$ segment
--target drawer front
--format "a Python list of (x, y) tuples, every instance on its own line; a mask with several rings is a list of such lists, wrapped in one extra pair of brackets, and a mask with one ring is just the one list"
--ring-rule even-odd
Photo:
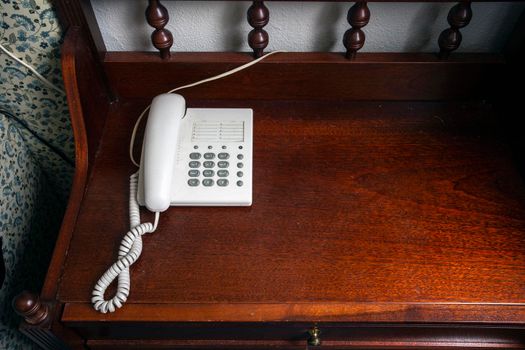
[(98, 323), (67, 325), (73, 328), (86, 339), (90, 349), (157, 349), (176, 348), (255, 349), (260, 348), (299, 349), (319, 347), (333, 349), (376, 348), (453, 348), (457, 349), (502, 348), (525, 349), (525, 327), (504, 327), (500, 326), (459, 324), (445, 325), (403, 324), (351, 324), (329, 323), (310, 324), (306, 323), (187, 323), (183, 324), (155, 323), (112, 323), (96, 324)]

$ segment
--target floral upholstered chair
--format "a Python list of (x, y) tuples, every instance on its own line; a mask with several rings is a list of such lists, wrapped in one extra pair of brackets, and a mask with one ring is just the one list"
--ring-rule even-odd
[[(5, 265), (5, 279), (0, 290), (0, 349), (26, 349), (34, 347), (17, 329), (20, 319), (12, 312), (11, 299), (24, 289), (40, 290), (50, 258), (65, 207), (74, 168), (74, 147), (65, 95), (63, 92), (48, 87), (39, 80), (25, 67), (0, 50), (0, 236), (2, 240), (2, 258)], [(50, 0), (0, 0), (0, 44), (32, 67), (62, 90), (59, 50), (62, 33)]]

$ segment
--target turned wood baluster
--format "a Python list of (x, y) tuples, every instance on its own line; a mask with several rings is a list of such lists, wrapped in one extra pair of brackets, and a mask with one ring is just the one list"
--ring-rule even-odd
[(449, 54), (460, 46), (462, 39), (462, 35), (459, 29), (468, 25), (472, 17), (471, 1), (466, 2), (461, 2), (452, 7), (449, 12), (447, 19), (450, 27), (442, 32), (439, 37), (438, 42), (440, 48), (440, 52), (439, 54), (440, 58), (444, 59), (448, 58)]
[(343, 42), (344, 45), (347, 50), (346, 57), (351, 60), (355, 58), (357, 51), (363, 47), (365, 40), (365, 35), (361, 28), (362, 28), (368, 24), (370, 17), (370, 12), (366, 2), (365, 1), (361, 1), (355, 3), (348, 11), (347, 19), (349, 24), (351, 25), (351, 29), (347, 30), (344, 35)]
[(262, 28), (267, 25), (269, 21), (269, 11), (268, 9), (261, 0), (255, 0), (249, 8), (247, 12), (248, 22), (254, 29), (249, 32), (248, 37), (249, 46), (253, 49), (255, 58), (258, 58), (262, 56), (265, 48), (267, 47), (269, 40), (269, 36), (267, 32)]
[(167, 9), (161, 4), (159, 0), (149, 0), (149, 4), (146, 10), (146, 17), (148, 24), (155, 28), (151, 36), (152, 42), (155, 48), (159, 49), (162, 60), (170, 57), (170, 49), (173, 44), (173, 37), (170, 31), (164, 28), (167, 24), (169, 20), (169, 15)]
[(48, 320), (49, 313), (49, 309), (47, 305), (41, 303), (38, 295), (27, 291), (23, 291), (13, 299), (13, 307), (16, 313), (23, 317), (28, 324), (35, 325), (41, 324)]

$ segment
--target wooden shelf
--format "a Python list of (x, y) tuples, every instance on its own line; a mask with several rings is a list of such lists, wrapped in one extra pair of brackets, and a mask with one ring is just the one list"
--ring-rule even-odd
[[(88, 305), (93, 284), (117, 256), (118, 246), (127, 228), (128, 176), (135, 171), (127, 157), (127, 145), (134, 119), (148, 102), (141, 100), (123, 100), (111, 111), (73, 234), (59, 290), (60, 301), (66, 305), (62, 320), (69, 324), (96, 321), (205, 321), (256, 322), (295, 321), (409, 322), (460, 322), (522, 324), (525, 319), (525, 187), (497, 122), (498, 114), (490, 105), (472, 103), (340, 102), (188, 101), (190, 106), (247, 107), (254, 108), (254, 204), (248, 208), (172, 208), (162, 214), (158, 231), (145, 237), (142, 258), (131, 268), (132, 290), (127, 305), (113, 315), (99, 315)], [(144, 211), (143, 220), (151, 220), (152, 215)]]
[[(522, 98), (515, 84), (523, 80), (523, 20), (519, 23), (502, 54), (448, 54), (459, 45), (457, 29), (469, 22), (471, 12), (454, 5), (440, 40), (440, 55), (424, 53), (358, 53), (356, 59), (346, 59), (344, 53), (280, 53), (230, 77), (188, 89), (183, 94), (190, 107), (248, 107), (254, 109), (254, 185), (252, 206), (223, 208), (174, 207), (161, 215), (158, 231), (145, 237), (142, 256), (131, 268), (131, 294), (125, 306), (112, 314), (99, 314), (90, 307), (91, 290), (102, 273), (116, 260), (119, 243), (128, 229), (128, 178), (135, 170), (128, 158), (128, 143), (135, 120), (154, 95), (218, 74), (253, 60), (249, 53), (168, 53), (173, 39), (164, 29), (169, 17), (157, 1), (151, 1), (147, 22), (155, 27), (153, 40), (164, 59), (156, 53), (106, 51), (89, 2), (57, 0), (67, 33), (61, 52), (64, 80), (76, 143), (76, 170), (70, 198), (41, 295), (22, 293), (15, 304), (25, 320), (20, 329), (44, 348), (105, 349), (268, 349), (304, 349), (314, 327), (319, 327), (325, 349), (386, 348), (438, 349), (525, 348), (525, 185), (517, 166), (525, 148), (519, 140), (519, 115), (509, 115)], [(265, 40), (261, 29), (268, 15), (258, 19), (254, 12), (248, 19), (263, 41), (248, 40), (256, 56)], [(368, 21), (366, 10), (348, 21), (354, 31)], [(346, 56), (353, 56), (361, 39), (354, 37)], [(152, 214), (143, 210), (143, 221), (152, 221)], [(523, 150), (514, 154), (508, 143), (515, 138), (514, 148)]]

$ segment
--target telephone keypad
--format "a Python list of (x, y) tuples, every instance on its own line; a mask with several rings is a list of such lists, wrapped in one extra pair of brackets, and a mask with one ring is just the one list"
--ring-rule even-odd
[(217, 180), (217, 185), (223, 187), (228, 185), (229, 183), (230, 182), (226, 179), (221, 179)]
[(193, 178), (188, 180), (188, 185), (194, 187), (199, 185), (200, 181), (197, 179)]
[(220, 177), (227, 177), (229, 174), (230, 173), (226, 170), (218, 170), (217, 175)]
[[(244, 153), (237, 153), (231, 154), (226, 151), (222, 151), (219, 153), (214, 153), (209, 151), (202, 154), (198, 152), (193, 152), (189, 154), (189, 159), (190, 157), (188, 175), (190, 178), (188, 181), (188, 185), (192, 187), (196, 187), (200, 185), (211, 187), (215, 185), (222, 187), (227, 187), (230, 183), (228, 178), (230, 174), (228, 170), (230, 163), (226, 160), (230, 159), (230, 156), (234, 157), (239, 161), (235, 164), (238, 169), (243, 169), (244, 165), (242, 161), (244, 158)], [(244, 172), (240, 170), (234, 173), (237, 178), (234, 182), (239, 188), (244, 185), (244, 181), (240, 180), (244, 176)], [(202, 163), (197, 160), (202, 158), (206, 159)], [(219, 159), (218, 163), (211, 160), (217, 158)], [(197, 179), (201, 174), (205, 178)], [(219, 178), (215, 180), (211, 178), (216, 176)], [(201, 167), (204, 167), (204, 170), (197, 170)], [(238, 149), (243, 150), (242, 145)], [(218, 170), (212, 169), (216, 167), (219, 168)], [(196, 149), (199, 147), (193, 147)], [(210, 149), (209, 145), (207, 148)]]

